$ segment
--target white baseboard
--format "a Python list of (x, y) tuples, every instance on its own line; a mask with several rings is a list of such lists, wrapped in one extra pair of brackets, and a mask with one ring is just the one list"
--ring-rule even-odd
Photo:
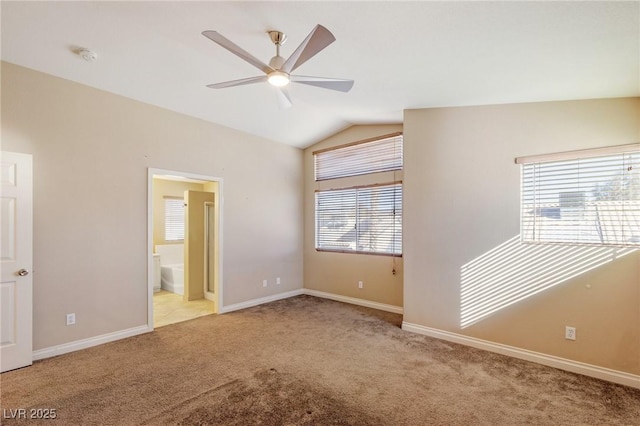
[(450, 332), (406, 322), (402, 321), (402, 329), (408, 331), (452, 342), (485, 350), (513, 357), (584, 375), (640, 389), (640, 376), (580, 362), (554, 356), (519, 348), (488, 341)]
[(329, 299), (342, 302), (371, 308), (390, 312), (394, 313), (403, 314), (403, 307), (375, 302), (362, 299), (345, 296), (309, 289), (303, 289), (303, 294)]
[(76, 341), (54, 346), (33, 351), (32, 358), (34, 361), (68, 353), (79, 350), (122, 339), (149, 332), (154, 330), (146, 325), (136, 327), (114, 332)]
[(303, 290), (300, 289), (290, 291), (255, 299), (252, 299), (247, 301), (221, 307), (220, 312), (222, 314), (244, 309), (279, 300), (296, 296), (303, 294)]
[[(54, 346), (33, 351), (32, 356), (33, 361), (39, 360), (72, 352), (110, 342), (153, 331), (153, 328), (144, 325), (141, 326), (115, 332)], [(236, 304), (223, 307), (220, 313), (225, 313), (250, 307), (303, 294), (303, 290), (299, 289), (257, 299), (254, 299)]]
[(404, 312), (402, 307), (374, 302), (362, 299), (345, 296), (309, 289), (300, 289), (256, 299), (252, 299), (247, 301), (222, 307), (220, 313), (226, 313), (251, 307), (303, 294), (342, 302), (381, 310), (401, 314)]

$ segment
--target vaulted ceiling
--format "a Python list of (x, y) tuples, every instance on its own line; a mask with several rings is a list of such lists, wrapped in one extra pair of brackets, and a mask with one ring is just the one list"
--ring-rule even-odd
[[(629, 96), (640, 96), (640, 2), (428, 2), (424, 1), (330, 2), (24, 2), (1, 2), (2, 60), (301, 148), (353, 124), (401, 123), (404, 109)], [(299, 74), (355, 79), (353, 90), (343, 93), (298, 84), (290, 86), (293, 108), (279, 109), (274, 88), (265, 83), (216, 90), (205, 87), (209, 84), (259, 75), (260, 71), (200, 34), (205, 30), (215, 30), (266, 63), (276, 53), (267, 31), (280, 30), (289, 36), (280, 53), (287, 58), (317, 24), (322, 24), (332, 32), (337, 40), (299, 68)], [(81, 46), (97, 52), (97, 60), (88, 63), (73, 52)]]

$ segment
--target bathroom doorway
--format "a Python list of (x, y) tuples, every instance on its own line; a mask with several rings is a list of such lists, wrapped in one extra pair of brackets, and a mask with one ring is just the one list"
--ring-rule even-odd
[(149, 168), (148, 178), (148, 326), (153, 328), (218, 312), (222, 303), (221, 268), (222, 251), (221, 246), (222, 179), (185, 172)]

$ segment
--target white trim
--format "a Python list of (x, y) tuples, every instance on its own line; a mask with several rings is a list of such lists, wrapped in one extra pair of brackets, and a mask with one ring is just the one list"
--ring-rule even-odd
[(492, 342), (446, 331), (423, 326), (403, 321), (402, 326), (403, 330), (420, 334), (444, 340), (493, 352), (576, 373), (624, 385), (640, 389), (640, 376), (567, 359), (506, 345)]
[(250, 300), (222, 307), (219, 313), (227, 313), (256, 306), (267, 303), (296, 296), (303, 294), (303, 289), (300, 289), (276, 294), (260, 298)]
[(399, 314), (403, 314), (403, 307), (375, 302), (363, 299), (356, 298), (325, 292), (309, 289), (303, 289), (303, 294), (329, 299), (346, 303), (362, 306), (385, 311)]
[(274, 301), (296, 296), (303, 294), (337, 301), (376, 309), (394, 313), (403, 314), (403, 308), (399, 306), (385, 304), (377, 302), (330, 293), (309, 289), (301, 289), (250, 300), (227, 306), (222, 307), (220, 313), (226, 313), (247, 308)]
[(32, 358), (34, 361), (60, 355), (95, 346), (153, 331), (153, 328), (144, 325), (123, 330), (105, 334), (54, 346), (33, 351)]
[(157, 169), (153, 169), (149, 168), (147, 178), (147, 258), (147, 282), (148, 286), (147, 297), (147, 327), (153, 330), (153, 301), (154, 289), (153, 276), (154, 272), (153, 257), (153, 177)]
[(515, 163), (518, 164), (533, 163), (555, 161), (560, 161), (608, 155), (636, 151), (640, 150), (640, 143), (633, 144), (629, 144), (589, 149), (587, 149), (546, 154), (535, 155), (519, 157), (515, 158)]

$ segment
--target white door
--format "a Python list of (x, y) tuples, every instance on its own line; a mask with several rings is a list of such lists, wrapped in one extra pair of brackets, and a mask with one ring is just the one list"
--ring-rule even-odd
[(32, 155), (6, 152), (2, 152), (0, 159), (0, 221), (1, 225), (0, 262), (1, 275), (0, 288), (0, 371), (7, 371), (32, 364), (32, 213)]

